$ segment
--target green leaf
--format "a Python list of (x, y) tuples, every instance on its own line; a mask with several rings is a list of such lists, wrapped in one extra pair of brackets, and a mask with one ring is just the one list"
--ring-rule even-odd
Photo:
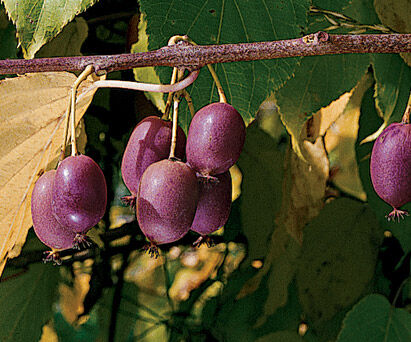
[(236, 297), (246, 281), (256, 274), (256, 270), (250, 267), (237, 271), (231, 275), (221, 295), (210, 300), (206, 305), (203, 311), (203, 323), (205, 323), (205, 327), (210, 329), (218, 341), (236, 342), (239, 341), (246, 342), (255, 340), (256, 332), (253, 328), (255, 322), (262, 309), (267, 294), (266, 283), (264, 279), (259, 289), (250, 295), (240, 299), (236, 299)]
[[(131, 336), (136, 322), (139, 316), (138, 313), (139, 308), (130, 301), (135, 300), (136, 302), (139, 290), (135, 284), (124, 282), (121, 294), (120, 303), (117, 313), (115, 336), (115, 341), (126, 341), (127, 337)], [(106, 334), (109, 330), (111, 316), (113, 313), (112, 307), (114, 292), (114, 288), (105, 289), (102, 299), (98, 303), (101, 331)]]
[(343, 327), (336, 342), (407, 342), (411, 340), (411, 314), (404, 310), (392, 307), (389, 302), (384, 296), (373, 294), (364, 298), (357, 304), (353, 308), (347, 315), (343, 323)]
[(411, 68), (396, 54), (385, 54), (375, 55), (370, 56), (374, 70), (374, 75), (376, 82), (375, 91), (376, 105), (383, 119), (383, 122), (378, 133), (390, 123), (396, 121), (400, 121), (405, 110), (408, 100), (411, 81)]
[(374, 274), (375, 265), (377, 260), (378, 248), (383, 236), (382, 232), (378, 228), (378, 223), (370, 209), (362, 203), (346, 198), (339, 198), (326, 205), (317, 218), (307, 225), (304, 231), (304, 239), (299, 263), (296, 276), (300, 301), (306, 315), (315, 325), (322, 324), (333, 318), (333, 316), (354, 304), (363, 293), (367, 291)]
[(344, 14), (362, 24), (380, 24), (378, 17), (373, 4), (373, 0), (351, 0), (350, 4), (344, 9)]
[(15, 28), (11, 21), (8, 20), (7, 15), (2, 5), (0, 3), (0, 59), (13, 58), (17, 58), (17, 41), (15, 35), (16, 35)]
[(289, 331), (278, 331), (280, 332), (275, 332), (261, 337), (256, 340), (256, 342), (304, 342), (304, 340), (297, 332)]
[(293, 78), (287, 81), (283, 88), (276, 92), (275, 96), (280, 110), (282, 120), (292, 137), (294, 148), (299, 149), (297, 145), (302, 128), (306, 120), (314, 113), (354, 87), (366, 71), (370, 62), (368, 55), (335, 55), (333, 56), (324, 56), (308, 57), (304, 58), (296, 70)]
[[(353, 89), (366, 71), (370, 63), (370, 57), (365, 54), (349, 54), (345, 55), (338, 55), (307, 57), (303, 58), (300, 64), (296, 69), (292, 78), (286, 81), (285, 85), (274, 94), (278, 105), (282, 120), (292, 138), (293, 149), (301, 156), (299, 141), (301, 131), (306, 120), (321, 108), (326, 106), (338, 98), (344, 93)], [(332, 24), (321, 14), (312, 14), (309, 19), (309, 28), (308, 32), (313, 32), (326, 29)], [(320, 8), (342, 13), (344, 8), (349, 3), (346, 1), (335, 2), (326, 0), (317, 0), (312, 3)]]
[(411, 33), (411, 8), (409, 0), (374, 0), (375, 9), (382, 23), (397, 32), (406, 33)]
[(257, 125), (252, 125), (247, 130), (246, 141), (241, 155), (238, 162), (238, 165), (243, 175), (241, 203), (241, 220), (243, 231), (247, 238), (248, 242), (248, 256), (250, 260), (263, 258), (267, 251), (269, 238), (275, 226), (274, 221), (277, 212), (281, 207), (284, 152), (280, 150), (274, 140), (266, 133), (257, 127)]
[(98, 322), (98, 317), (95, 309), (89, 314), (86, 322), (80, 325), (75, 327), (67, 322), (58, 307), (57, 311), (54, 315), (53, 320), (53, 327), (58, 337), (58, 342), (87, 342), (96, 340), (97, 336), (100, 334)]
[[(397, 32), (402, 33), (411, 33), (411, 29), (410, 2), (407, 0), (374, 0), (375, 9), (382, 23)], [(400, 55), (407, 64), (411, 67), (411, 53), (400, 53)]]
[[(170, 319), (170, 308), (166, 296), (157, 296), (140, 290), (135, 284), (128, 282), (124, 282), (121, 294), (121, 300), (117, 314), (115, 337), (115, 341), (143, 341), (166, 341), (167, 329), (165, 322)], [(101, 336), (102, 340), (106, 341), (110, 326), (113, 299), (115, 288), (110, 288), (103, 291), (103, 296), (98, 303), (98, 311)], [(154, 284), (161, 284), (164, 280), (156, 278)], [(161, 271), (162, 276), (164, 271)]]
[[(400, 242), (405, 254), (411, 251), (411, 236), (409, 228), (410, 226), (410, 217), (406, 217), (398, 222), (388, 221), (385, 216), (392, 210), (391, 206), (383, 201), (376, 193), (373, 188), (370, 175), (370, 167), (369, 169), (371, 151), (374, 143), (369, 143), (359, 144), (363, 139), (377, 130), (382, 125), (382, 121), (377, 112), (375, 107), (375, 103), (373, 95), (373, 89), (369, 89), (365, 94), (361, 106), (361, 111), (358, 136), (356, 146), (356, 152), (360, 176), (367, 199), (370, 206), (380, 223), (381, 229), (390, 230), (393, 234)], [(401, 208), (411, 212), (411, 202)]]
[(351, 2), (348, 0), (335, 1), (333, 0), (313, 0), (312, 2), (314, 6), (318, 7), (325, 10), (337, 12), (342, 12), (343, 8), (349, 4)]
[(97, 39), (107, 44), (114, 44), (122, 46), (126, 45), (126, 38), (128, 26), (126, 21), (114, 21), (113, 25), (108, 28), (104, 22), (96, 27), (96, 35)]
[(234, 240), (239, 236), (242, 235), (241, 211), (241, 206), (242, 196), (241, 196), (233, 202), (231, 208), (229, 217), (224, 227), (224, 233), (223, 235), (224, 239), (227, 243)]
[[(268, 294), (267, 299), (264, 305), (264, 315), (262, 315), (260, 319), (264, 321), (268, 321), (274, 317), (278, 316), (278, 311), (282, 312), (285, 305), (289, 306), (289, 302), (293, 300), (288, 293), (290, 285), (294, 279), (299, 257), (301, 250), (301, 245), (290, 237), (284, 244), (284, 246), (278, 246), (283, 252), (270, 260), (272, 263), (270, 272), (268, 276), (267, 284), (268, 288)], [(276, 317), (276, 325), (281, 320)], [(290, 313), (287, 313), (287, 318), (290, 319)], [(296, 292), (294, 296), (298, 296)]]
[(41, 335), (43, 325), (52, 318), (52, 309), (57, 289), (59, 277), (59, 268), (49, 264), (31, 264), (26, 272), (19, 274), (20, 270), (16, 270), (11, 268), (6, 268), (0, 283), (0, 322), (0, 341), (5, 342), (9, 341), (14, 342), (38, 341)]
[[(273, 314), (267, 317), (264, 317), (265, 320), (262, 325), (261, 322), (257, 322), (257, 334), (260, 336), (268, 334), (272, 332), (286, 330), (292, 330), (296, 331), (301, 321), (302, 310), (299, 302), (297, 289), (295, 281), (292, 281), (288, 287), (287, 292), (288, 301), (284, 306), (277, 308)], [(270, 304), (269, 298), (273, 289), (270, 283), (277, 271), (273, 266), (267, 283), (269, 292), (267, 300), (265, 304), (266, 306)]]
[(98, 0), (76, 0), (72, 1), (60, 0), (49, 1), (41, 0), (27, 0), (23, 1), (9, 0), (2, 0), (8, 14), (15, 24), (17, 29), (17, 36), (22, 47), (25, 58), (33, 58), (36, 52), (46, 43), (58, 34), (67, 23), (80, 13), (85, 11), (89, 7), (95, 4)]
[(86, 20), (80, 17), (71, 22), (65, 26), (61, 32), (49, 42), (45, 45), (36, 53), (36, 57), (57, 57), (78, 56), (82, 55), (80, 51), (81, 48), (88, 35), (88, 26)]
[[(170, 2), (166, 2), (159, 0), (140, 0), (140, 7), (147, 19), (147, 33), (149, 37), (149, 50), (157, 49), (166, 45), (171, 36), (186, 34), (198, 44), (221, 44), (245, 42), (266, 41), (300, 37), (302, 29), (306, 28), (309, 0), (300, 0), (280, 1), (276, 0), (242, 1), (227, 1), (211, 0), (203, 2), (196, 0), (177, 0)], [(299, 57), (248, 63), (228, 63), (219, 65), (215, 67), (229, 102), (240, 112), (246, 122), (250, 122), (254, 118), (261, 103), (273, 91), (281, 86), (292, 74), (299, 61)], [(208, 72), (205, 68), (189, 91), (193, 99), (196, 110), (213, 101), (218, 101), (216, 88)], [(192, 117), (184, 104), (180, 110), (180, 121), (182, 128), (186, 130)], [(169, 83), (171, 75), (171, 69), (167, 68), (156, 68), (162, 83)]]

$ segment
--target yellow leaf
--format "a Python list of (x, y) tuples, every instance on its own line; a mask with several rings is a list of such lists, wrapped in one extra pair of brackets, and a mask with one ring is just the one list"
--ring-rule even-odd
[[(276, 228), (272, 234), (267, 255), (259, 272), (244, 285), (237, 298), (241, 298), (254, 292), (260, 285), (262, 279), (269, 271), (268, 286), (269, 290), (263, 313), (256, 322), (256, 326), (260, 326), (265, 323), (266, 319), (278, 309), (287, 303), (288, 295), (288, 286), (295, 276), (297, 261), (301, 248), (305, 226), (320, 213), (324, 205), (324, 200), (326, 196), (330, 170), (330, 164), (325, 146), (324, 139), (328, 145), (328, 151), (339, 150), (336, 162), (345, 166), (345, 157), (350, 167), (339, 180), (339, 185), (343, 183), (347, 186), (347, 175), (350, 175), (350, 189), (358, 186), (356, 175), (353, 169), (356, 164), (353, 144), (357, 137), (359, 108), (363, 94), (373, 81), (367, 73), (352, 91), (344, 94), (338, 99), (314, 114), (305, 124), (298, 139), (299, 153), (290, 149), (286, 152), (285, 169), (289, 171), (284, 175), (282, 206), (275, 220)], [(340, 151), (340, 144), (347, 134), (350, 138), (350, 150)], [(340, 127), (343, 132), (338, 136), (336, 145), (332, 145), (331, 133)], [(343, 130), (340, 124), (348, 125)], [(358, 194), (361, 194), (361, 189), (357, 188)]]
[(324, 143), (330, 159), (331, 167), (336, 170), (332, 178), (333, 183), (345, 192), (365, 202), (366, 198), (359, 175), (358, 165), (356, 159), (355, 146), (358, 134), (360, 111), (361, 103), (365, 92), (372, 86), (373, 82), (372, 74), (366, 74), (352, 91), (349, 100), (345, 105), (341, 114), (333, 124), (327, 131), (324, 138)]
[(44, 326), (43, 327), (42, 334), (41, 338), (39, 342), (58, 342), (58, 337), (51, 324), (49, 323)]
[(241, 192), (242, 175), (241, 171), (237, 165), (235, 164), (229, 169), (232, 180), (232, 200), (233, 202), (240, 196)]
[[(71, 87), (76, 78), (74, 74), (63, 72), (59, 73), (46, 73), (30, 74), (0, 81), (0, 276), (7, 259), (18, 256), (25, 241), (28, 230), (32, 224), (30, 210), (30, 197), (33, 186), (42, 171), (55, 167), (63, 139), (64, 119)], [(76, 116), (77, 125), (93, 98), (94, 92), (90, 92), (82, 98), (77, 105)], [(91, 79), (87, 79), (79, 89), (79, 95), (87, 87), (91, 85)]]
[[(147, 25), (147, 21), (144, 15), (140, 15), (140, 21), (138, 27), (138, 39), (137, 43), (133, 44), (131, 51), (133, 53), (144, 52), (148, 52), (148, 36), (146, 32)], [(133, 69), (136, 81), (150, 83), (159, 84), (161, 83), (159, 77), (155, 71), (154, 67), (145, 67), (141, 68), (137, 68)], [(165, 105), (164, 96), (162, 93), (148, 92), (144, 92), (145, 95), (163, 114), (165, 110)]]
[(83, 304), (90, 287), (90, 280), (91, 276), (87, 273), (75, 272), (77, 273), (75, 277), (73, 286), (69, 286), (66, 284), (60, 284), (59, 290), (60, 294), (60, 303), (61, 311), (66, 321), (70, 324), (75, 323), (79, 316), (84, 312), (84, 308)]

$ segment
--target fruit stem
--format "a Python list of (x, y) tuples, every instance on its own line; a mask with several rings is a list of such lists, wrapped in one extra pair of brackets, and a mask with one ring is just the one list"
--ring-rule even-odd
[(410, 94), (407, 105), (406, 109), (402, 118), (402, 123), (407, 124), (411, 123), (410, 122), (411, 106), (411, 91)]
[[(169, 114), (172, 102), (174, 92), (169, 92), (168, 95), (165, 109), (164, 114), (162, 117), (163, 120), (167, 120), (169, 118)], [(175, 67), (173, 68), (172, 77), (170, 82), (170, 86), (171, 85), (175, 84), (177, 80), (177, 76), (178, 68)]]
[(188, 92), (187, 93), (186, 89), (183, 89), (181, 92), (184, 97), (186, 101), (192, 117), (195, 115), (195, 110), (194, 108), (192, 99)]
[(227, 103), (227, 100), (224, 91), (217, 75), (213, 67), (209, 64), (208, 63), (207, 67), (216, 85), (219, 96), (219, 102), (223, 103)]
[[(169, 92), (168, 95), (164, 114), (162, 118), (164, 120), (168, 120), (169, 118), (169, 113), (171, 106), (174, 92)], [(168, 46), (170, 46), (174, 45), (180, 41), (184, 40), (184, 36), (179, 35), (175, 35), (170, 38), (168, 42)], [(172, 85), (176, 83), (178, 74), (178, 68), (174, 66), (173, 70), (170, 85)], [(179, 76), (178, 81), (182, 80)]]
[[(227, 103), (227, 100), (223, 89), (217, 74), (211, 64), (207, 64), (207, 67), (216, 85), (219, 96), (219, 102), (226, 103)], [(175, 36), (171, 38), (170, 37), (169, 44), (170, 46), (170, 41), (176, 42), (180, 40), (186, 41), (187, 42), (193, 45), (197, 46), (198, 44), (193, 41), (192, 39), (187, 36)]]
[(71, 109), (70, 113), (71, 119), (71, 144), (72, 148), (71, 155), (73, 156), (77, 155), (76, 136), (75, 132), (76, 124), (75, 114), (76, 106), (76, 102), (77, 90), (80, 85), (88, 76), (94, 72), (94, 68), (92, 65), (88, 65), (78, 77), (74, 83), (71, 90)]
[(173, 118), (172, 121), (172, 136), (170, 150), (169, 159), (175, 159), (175, 151), (177, 135), (178, 115), (178, 110), (180, 99), (180, 97), (178, 93), (174, 95)]
[(80, 100), (89, 92), (99, 88), (118, 88), (136, 90), (141, 91), (158, 92), (163, 93), (176, 92), (185, 88), (193, 83), (197, 78), (200, 71), (198, 70), (192, 72), (185, 78), (183, 80), (172, 85), (162, 84), (154, 84), (142, 83), (130, 81), (106, 80), (102, 80), (94, 82), (89, 88), (85, 89), (78, 98), (78, 102)]
[(69, 102), (66, 110), (64, 123), (64, 127), (63, 138), (60, 156), (59, 157), (59, 162), (63, 160), (65, 156), (65, 151), (66, 149), (68, 132), (70, 120), (71, 104), (71, 95), (69, 101)]
[(70, 114), (71, 122), (71, 145), (72, 149), (71, 150), (71, 154), (72, 156), (76, 156), (77, 154), (76, 137), (75, 130), (75, 105), (76, 91), (73, 86), (71, 96), (71, 110)]

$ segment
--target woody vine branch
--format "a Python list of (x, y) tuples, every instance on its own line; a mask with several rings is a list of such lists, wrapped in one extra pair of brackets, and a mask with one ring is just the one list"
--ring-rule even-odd
[(19, 74), (33, 72), (66, 71), (76, 72), (84, 70), (88, 65), (92, 65), (97, 74), (101, 74), (114, 71), (130, 69), (138, 67), (159, 66), (177, 67), (191, 71), (198, 69), (208, 64), (245, 61), (262, 60), (303, 56), (314, 56), (336, 54), (381, 53), (390, 53), (411, 52), (411, 34), (379, 34), (345, 35), (329, 34), (322, 31), (299, 38), (286, 40), (262, 42), (215, 45), (193, 45), (183, 41), (171, 46), (166, 46), (154, 51), (135, 53), (111, 55), (48, 58), (41, 58), (28, 60), (20, 59), (12, 59), (0, 60), (0, 74)]

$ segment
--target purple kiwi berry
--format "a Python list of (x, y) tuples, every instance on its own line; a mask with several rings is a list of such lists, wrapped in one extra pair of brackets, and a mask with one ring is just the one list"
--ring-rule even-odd
[(244, 144), (245, 138), (245, 125), (241, 116), (235, 108), (228, 104), (224, 103), (212, 103), (200, 109), (194, 116), (190, 124), (187, 138), (186, 153), (187, 163), (195, 170), (205, 177), (212, 176), (226, 172), (238, 160)]
[(52, 189), (56, 171), (52, 170), (45, 173), (37, 180), (32, 193), (31, 202), (31, 212), (34, 230), (37, 236), (44, 244), (53, 249), (65, 249), (73, 247), (73, 242), (76, 234), (72, 231), (59, 223), (55, 218), (52, 212)]
[(107, 201), (107, 188), (105, 179), (102, 171), (98, 165), (89, 157), (82, 154), (77, 156), (71, 156), (63, 160), (59, 165), (56, 171), (56, 175), (54, 180), (52, 201), (53, 207), (53, 213), (60, 224), (65, 226), (77, 233), (81, 234), (86, 232), (100, 221), (105, 212)]
[[(121, 171), (124, 182), (131, 193), (131, 196), (122, 197), (124, 202), (133, 206), (135, 205), (135, 198), (137, 194), (140, 180), (143, 173), (148, 166), (155, 162), (165, 159), (169, 156), (172, 132), (172, 123), (154, 116), (150, 116), (140, 121), (133, 131), (127, 144), (122, 160)], [(178, 125), (177, 132), (177, 139), (175, 151), (176, 158), (184, 159), (186, 138), (184, 131)]]
[(393, 123), (388, 126), (379, 136), (374, 144), (371, 155), (370, 170), (373, 186), (378, 196), (393, 207), (393, 211), (387, 215), (387, 219), (397, 219), (409, 213), (398, 208), (411, 201), (411, 124), (407, 123)]
[(197, 245), (201, 243), (207, 235), (217, 230), (225, 224), (229, 216), (231, 207), (232, 191), (232, 185), (230, 171), (225, 172), (225, 173), (215, 176), (216, 180), (211, 180), (201, 177), (198, 178), (199, 182), (199, 191), (200, 195), (195, 216), (190, 230), (200, 233), (201, 237), (193, 244)]
[(147, 168), (141, 179), (137, 197), (136, 208), (137, 220), (142, 231), (153, 246), (173, 242), (183, 237), (189, 230), (194, 218), (199, 196), (199, 188), (197, 178), (194, 171), (183, 162), (166, 159), (161, 161), (154, 163)]

